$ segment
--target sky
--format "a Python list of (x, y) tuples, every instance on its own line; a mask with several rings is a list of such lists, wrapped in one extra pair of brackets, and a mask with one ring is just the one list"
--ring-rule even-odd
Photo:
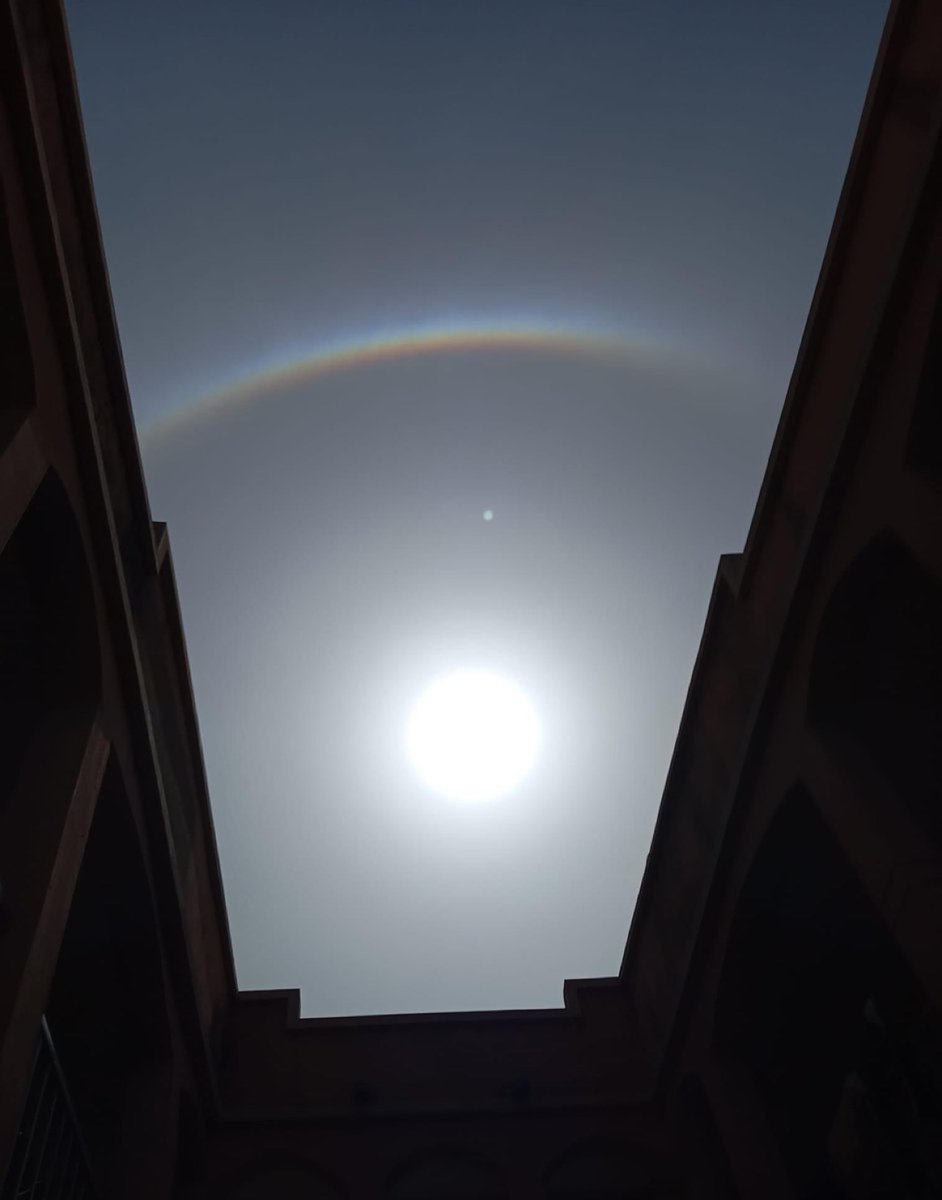
[[(302, 1012), (319, 1016), (560, 1006), (563, 980), (618, 972), (719, 556), (742, 548), (828, 235), (886, 13), (882, 0), (186, 0), (69, 0), (67, 8), (103, 236), (154, 518), (169, 524), (241, 988), (301, 987)], [(497, 672), (525, 693), (540, 726), (539, 748), (530, 773), (506, 795), (470, 803), (438, 795), (415, 769), (406, 743), (410, 713), (432, 680), (464, 670)]]

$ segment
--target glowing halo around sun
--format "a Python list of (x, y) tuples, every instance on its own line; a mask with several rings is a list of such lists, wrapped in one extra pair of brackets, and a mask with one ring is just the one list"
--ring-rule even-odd
[(536, 759), (540, 742), (540, 726), (532, 705), (517, 685), (501, 675), (485, 670), (459, 670), (435, 679), (418, 699), (408, 720), (406, 739), (410, 758), (422, 782), (434, 792), (452, 801), (490, 801), (510, 792), (522, 782)]

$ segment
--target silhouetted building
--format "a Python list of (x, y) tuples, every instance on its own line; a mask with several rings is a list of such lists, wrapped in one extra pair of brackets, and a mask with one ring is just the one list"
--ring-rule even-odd
[(238, 993), (166, 529), (149, 512), (107, 281), (60, 0), (5, 0), (0, 7), (0, 352), (0, 1180), (0, 1197), (320, 1198), (647, 1197), (928, 1197), (942, 1194), (942, 6), (935, 0), (894, 3), (746, 550), (722, 558), (621, 970), (617, 978), (568, 982), (560, 1011), (299, 1020), (297, 992)]

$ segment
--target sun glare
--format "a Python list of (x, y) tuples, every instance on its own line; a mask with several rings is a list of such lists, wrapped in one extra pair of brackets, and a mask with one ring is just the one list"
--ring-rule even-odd
[(521, 782), (533, 763), (539, 746), (540, 732), (536, 715), (526, 696), (513, 682), (490, 671), (463, 669), (434, 680), (417, 702), (408, 721), (407, 738), (409, 753), (419, 775), (429, 788), (446, 798), (465, 801), (490, 800), (506, 794)]

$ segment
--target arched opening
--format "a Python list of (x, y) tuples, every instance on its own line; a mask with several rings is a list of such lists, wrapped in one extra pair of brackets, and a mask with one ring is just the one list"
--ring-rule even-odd
[(460, 1148), (442, 1147), (425, 1151), (398, 1168), (391, 1177), (388, 1192), (389, 1200), (497, 1200), (506, 1196), (506, 1187), (497, 1167), (469, 1151)]
[(71, 905), (47, 1007), (47, 1022), (73, 1103), (76, 1120), (87, 1148), (92, 1171), (104, 1195), (146, 1195), (156, 1176), (166, 1175), (165, 1190), (171, 1188), (171, 1164), (167, 1162), (166, 1148), (173, 1138), (171, 1043), (159, 935), (138, 835), (114, 758), (106, 772)]
[(97, 707), (100, 685), (99, 646), (92, 589), (79, 530), (65, 491), (57, 477), (50, 471), (42, 483), (0, 557), (0, 795), (0, 806), (13, 792), (34, 741), (45, 724), (79, 713), (91, 716)]
[(894, 1195), (900, 1197), (929, 1195), (942, 1178), (939, 1132), (942, 1109), (942, 1026), (807, 793), (797, 787), (782, 805), (763, 839), (739, 898), (717, 1004), (714, 1047), (720, 1060), (734, 1060), (749, 1071), (799, 1197)]
[(942, 834), (942, 807), (939, 802), (939, 786), (942, 775), (942, 587), (895, 537), (884, 533), (873, 540), (846, 571), (832, 593), (820, 625), (813, 660), (808, 700), (808, 720), (821, 737), (832, 744), (851, 743), (858, 754), (867, 756), (897, 790), (922, 825), (937, 838)]
[(5, 194), (0, 186), (0, 453), (6, 447), (24, 417), (34, 403), (35, 386), (32, 353), (22, 306), (17, 271), (12, 249)]

